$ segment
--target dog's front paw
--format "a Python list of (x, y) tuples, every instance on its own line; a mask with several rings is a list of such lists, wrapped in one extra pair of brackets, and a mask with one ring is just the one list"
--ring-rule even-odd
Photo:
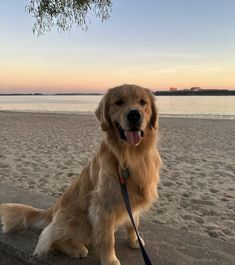
[(121, 264), (117, 258), (116, 260), (109, 264), (110, 265), (121, 265)]
[(101, 265), (121, 265), (121, 264), (117, 258), (114, 259), (114, 260), (107, 262), (102, 262)]
[[(129, 243), (129, 247), (133, 249), (137, 249), (140, 248), (139, 245), (138, 239), (134, 240), (130, 240), (129, 238), (129, 242), (127, 243)], [(145, 244), (144, 240), (140, 237), (141, 242), (144, 247), (145, 245)]]
[(66, 253), (68, 255), (73, 258), (84, 258), (88, 256), (88, 250), (85, 246), (81, 246), (80, 248), (75, 249), (71, 249), (70, 252)]

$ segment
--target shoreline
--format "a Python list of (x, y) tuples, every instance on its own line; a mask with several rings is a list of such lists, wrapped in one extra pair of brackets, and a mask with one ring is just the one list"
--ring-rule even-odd
[[(234, 163), (235, 151), (235, 124), (233, 120), (209, 119), (191, 119), (165, 118), (159, 117), (159, 148), (163, 163), (160, 176), (159, 199), (144, 218), (150, 222), (163, 224), (164, 226), (175, 227), (183, 231), (189, 231), (226, 241), (235, 242), (235, 167)], [(66, 188), (93, 156), (99, 147), (102, 137), (102, 133), (94, 114), (87, 115), (50, 113), (4, 112), (0, 111), (0, 142), (1, 146), (0, 153), (0, 185), (8, 185), (35, 192), (41, 192), (56, 198), (62, 194)]]
[[(231, 115), (213, 114), (215, 115), (209, 114), (163, 114), (159, 113), (159, 118), (181, 119), (195, 119), (214, 120), (235, 120), (235, 115)], [(80, 115), (86, 115), (93, 116), (94, 114), (94, 112), (92, 111), (88, 112), (74, 111), (51, 111), (25, 110), (19, 111), (21, 110), (0, 110), (0, 113), (17, 113), (24, 114), (22, 113), (41, 114), (51, 114), (64, 115), (62, 114), (69, 115), (75, 115), (73, 114)]]

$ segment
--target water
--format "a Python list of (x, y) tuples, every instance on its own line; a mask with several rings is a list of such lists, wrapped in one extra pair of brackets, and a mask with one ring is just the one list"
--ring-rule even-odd
[(47, 95), (49, 96), (0, 96), (0, 110), (20, 111), (45, 112), (81, 112), (85, 113), (94, 112), (102, 96), (95, 96), (91, 95), (85, 96), (63, 96), (51, 95), (53, 96)]
[[(235, 96), (158, 96), (156, 100), (160, 115), (163, 116), (185, 117), (214, 118), (218, 118), (235, 119)], [(63, 96), (49, 95), (47, 96), (0, 96), (0, 110), (4, 111), (51, 112), (94, 113), (95, 110), (102, 96), (100, 95), (93, 95)]]

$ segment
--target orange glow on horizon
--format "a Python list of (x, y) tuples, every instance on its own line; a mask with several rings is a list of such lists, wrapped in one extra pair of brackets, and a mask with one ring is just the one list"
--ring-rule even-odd
[(27, 92), (40, 92), (44, 93), (67, 92), (96, 92), (100, 91), (102, 92), (111, 87), (126, 83), (136, 84), (145, 87), (155, 90), (160, 89), (164, 89), (168, 90), (171, 86), (180, 89), (189, 88), (194, 86), (198, 86), (205, 89), (235, 89), (235, 79), (233, 70), (212, 69), (205, 67), (200, 71), (193, 68), (180, 70), (171, 71), (165, 70), (159, 70), (143, 71), (143, 69), (132, 69), (123, 67), (123, 69), (101, 69), (96, 66), (83, 68), (78, 66), (69, 69), (60, 65), (56, 68), (49, 65), (26, 64), (17, 62), (13, 64), (9, 62), (8, 64), (4, 64), (4, 68), (1, 70), (0, 79), (0, 93)]

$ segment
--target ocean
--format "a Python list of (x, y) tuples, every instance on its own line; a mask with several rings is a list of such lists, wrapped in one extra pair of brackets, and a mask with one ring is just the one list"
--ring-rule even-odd
[[(212, 118), (235, 119), (235, 96), (157, 96), (156, 101), (160, 116), (179, 117)], [(102, 96), (100, 95), (55, 95), (33, 96), (25, 96), (0, 96), (0, 111), (9, 111), (32, 112), (80, 113), (94, 113), (95, 110)]]

